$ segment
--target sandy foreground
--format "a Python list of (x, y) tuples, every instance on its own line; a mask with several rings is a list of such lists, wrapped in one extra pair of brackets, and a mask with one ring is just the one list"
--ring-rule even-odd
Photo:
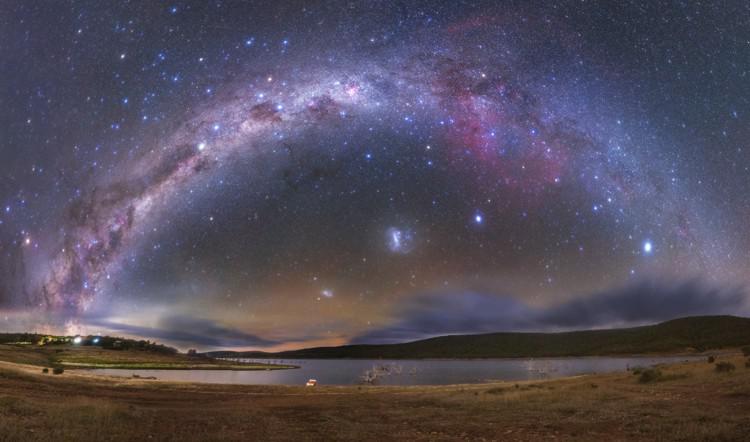
[(195, 384), (99, 376), (89, 372), (70, 370), (61, 375), (43, 374), (38, 366), (0, 362), (0, 441), (37, 440), (123, 440), (361, 440), (650, 440), (748, 440), (750, 436), (750, 371), (740, 353), (721, 355), (716, 362), (731, 362), (737, 369), (722, 374), (706, 361), (675, 364), (661, 367), (659, 380), (643, 383), (631, 372), (581, 376), (556, 380), (443, 386), (395, 387), (322, 386), (316, 387)]

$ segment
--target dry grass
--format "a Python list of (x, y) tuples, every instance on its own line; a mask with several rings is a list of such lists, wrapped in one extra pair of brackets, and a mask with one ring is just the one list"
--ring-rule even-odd
[[(68, 372), (60, 376), (42, 375), (39, 368), (0, 364), (0, 440), (81, 440), (378, 440), (604, 440), (743, 440), (750, 432), (750, 369), (740, 368), (730, 373), (716, 373), (713, 366), (703, 361), (659, 367), (663, 380), (642, 385), (632, 373), (587, 376), (549, 381), (425, 387), (332, 387), (235, 386), (156, 382), (98, 377)], [(718, 358), (739, 365), (744, 360), (738, 355)]]

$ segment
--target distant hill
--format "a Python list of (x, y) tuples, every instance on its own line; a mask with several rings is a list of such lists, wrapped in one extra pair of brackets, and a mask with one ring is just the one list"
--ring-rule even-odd
[(750, 344), (750, 318), (727, 316), (702, 316), (677, 319), (653, 325), (630, 328), (549, 333), (517, 333), (511, 332), (471, 335), (458, 335), (438, 337), (406, 343), (379, 345), (348, 345), (336, 347), (319, 347), (273, 353), (220, 351), (206, 353), (213, 357), (240, 358), (276, 358), (293, 359), (316, 358), (404, 359), (425, 358), (492, 358), (590, 356), (695, 352), (725, 348), (735, 348)]

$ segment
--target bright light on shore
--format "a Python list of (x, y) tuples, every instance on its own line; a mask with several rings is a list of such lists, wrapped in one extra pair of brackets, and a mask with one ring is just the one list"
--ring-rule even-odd
[(82, 342), (82, 338), (80, 336), (76, 336), (73, 340), (73, 343), (76, 344), (80, 344)]

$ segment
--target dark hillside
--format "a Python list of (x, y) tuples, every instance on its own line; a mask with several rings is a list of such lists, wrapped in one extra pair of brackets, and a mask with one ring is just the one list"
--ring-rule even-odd
[(366, 358), (370, 359), (453, 358), (498, 358), (531, 357), (592, 356), (661, 353), (696, 352), (715, 349), (739, 347), (750, 343), (750, 318), (727, 316), (704, 316), (677, 319), (654, 325), (620, 329), (578, 331), (558, 333), (516, 333), (510, 332), (473, 335), (444, 336), (406, 343), (382, 345), (349, 345), (337, 347), (320, 347), (275, 353), (255, 352), (237, 352), (225, 351), (208, 353), (212, 357), (285, 358)]

